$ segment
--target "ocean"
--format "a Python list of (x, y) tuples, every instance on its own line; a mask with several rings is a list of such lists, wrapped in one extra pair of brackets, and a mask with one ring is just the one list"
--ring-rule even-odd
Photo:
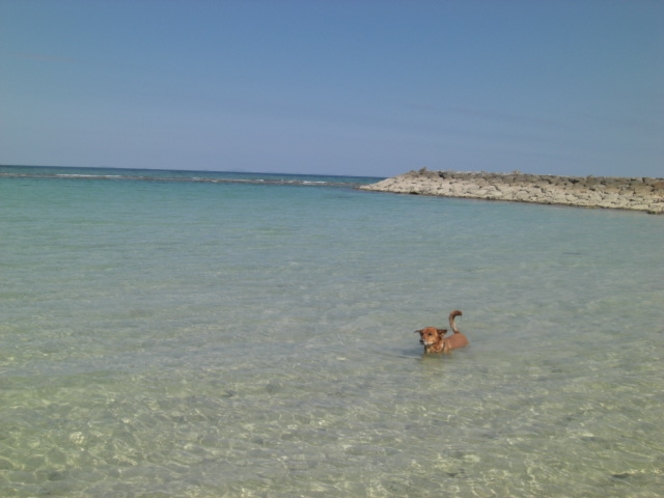
[[(0, 497), (131, 497), (660, 497), (664, 487), (664, 217), (632, 212), (361, 192), (353, 188), (378, 179), (346, 177), (176, 171), (0, 167)], [(431, 325), (445, 328), (450, 310), (464, 311), (457, 323), (471, 345), (447, 355), (424, 356), (415, 330)]]

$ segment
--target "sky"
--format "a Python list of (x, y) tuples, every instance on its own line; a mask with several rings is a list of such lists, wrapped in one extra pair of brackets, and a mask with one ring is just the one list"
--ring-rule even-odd
[(0, 165), (32, 165), (270, 172), (388, 177), (415, 169), (533, 173), (538, 174), (664, 177), (664, 0), (42, 0), (0, 0)]

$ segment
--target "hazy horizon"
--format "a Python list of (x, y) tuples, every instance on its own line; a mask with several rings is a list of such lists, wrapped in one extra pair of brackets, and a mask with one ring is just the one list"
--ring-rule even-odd
[(664, 57), (664, 2), (645, 0), (628, 2), (599, 0), (526, 2), (522, 0), (433, 2), (371, 1), (309, 2), (305, 0), (198, 2), (44, 0), (0, 1), (0, 164), (146, 169), (266, 172), (389, 177), (415, 169), (505, 172), (516, 170), (534, 174), (659, 177), (664, 175)]

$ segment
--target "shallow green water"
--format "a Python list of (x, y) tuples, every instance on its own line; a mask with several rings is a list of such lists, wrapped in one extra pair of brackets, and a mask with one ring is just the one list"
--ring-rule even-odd
[[(277, 496), (660, 496), (664, 485), (664, 434), (660, 422), (664, 398), (664, 218), (637, 213), (373, 194), (354, 191), (337, 184), (316, 186), (118, 179), (28, 177), (0, 178), (0, 496)], [(427, 325), (445, 326), (448, 312), (458, 307), (465, 313), (458, 322), (472, 346), (444, 357), (423, 357), (414, 330)]]

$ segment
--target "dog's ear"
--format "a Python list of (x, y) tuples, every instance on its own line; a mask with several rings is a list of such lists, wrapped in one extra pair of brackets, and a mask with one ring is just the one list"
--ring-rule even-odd
[(442, 337), (447, 333), (447, 329), (437, 329), (437, 332), (440, 337)]
[(419, 333), (421, 336), (421, 334), (423, 330), (417, 330), (413, 332), (415, 333)]

